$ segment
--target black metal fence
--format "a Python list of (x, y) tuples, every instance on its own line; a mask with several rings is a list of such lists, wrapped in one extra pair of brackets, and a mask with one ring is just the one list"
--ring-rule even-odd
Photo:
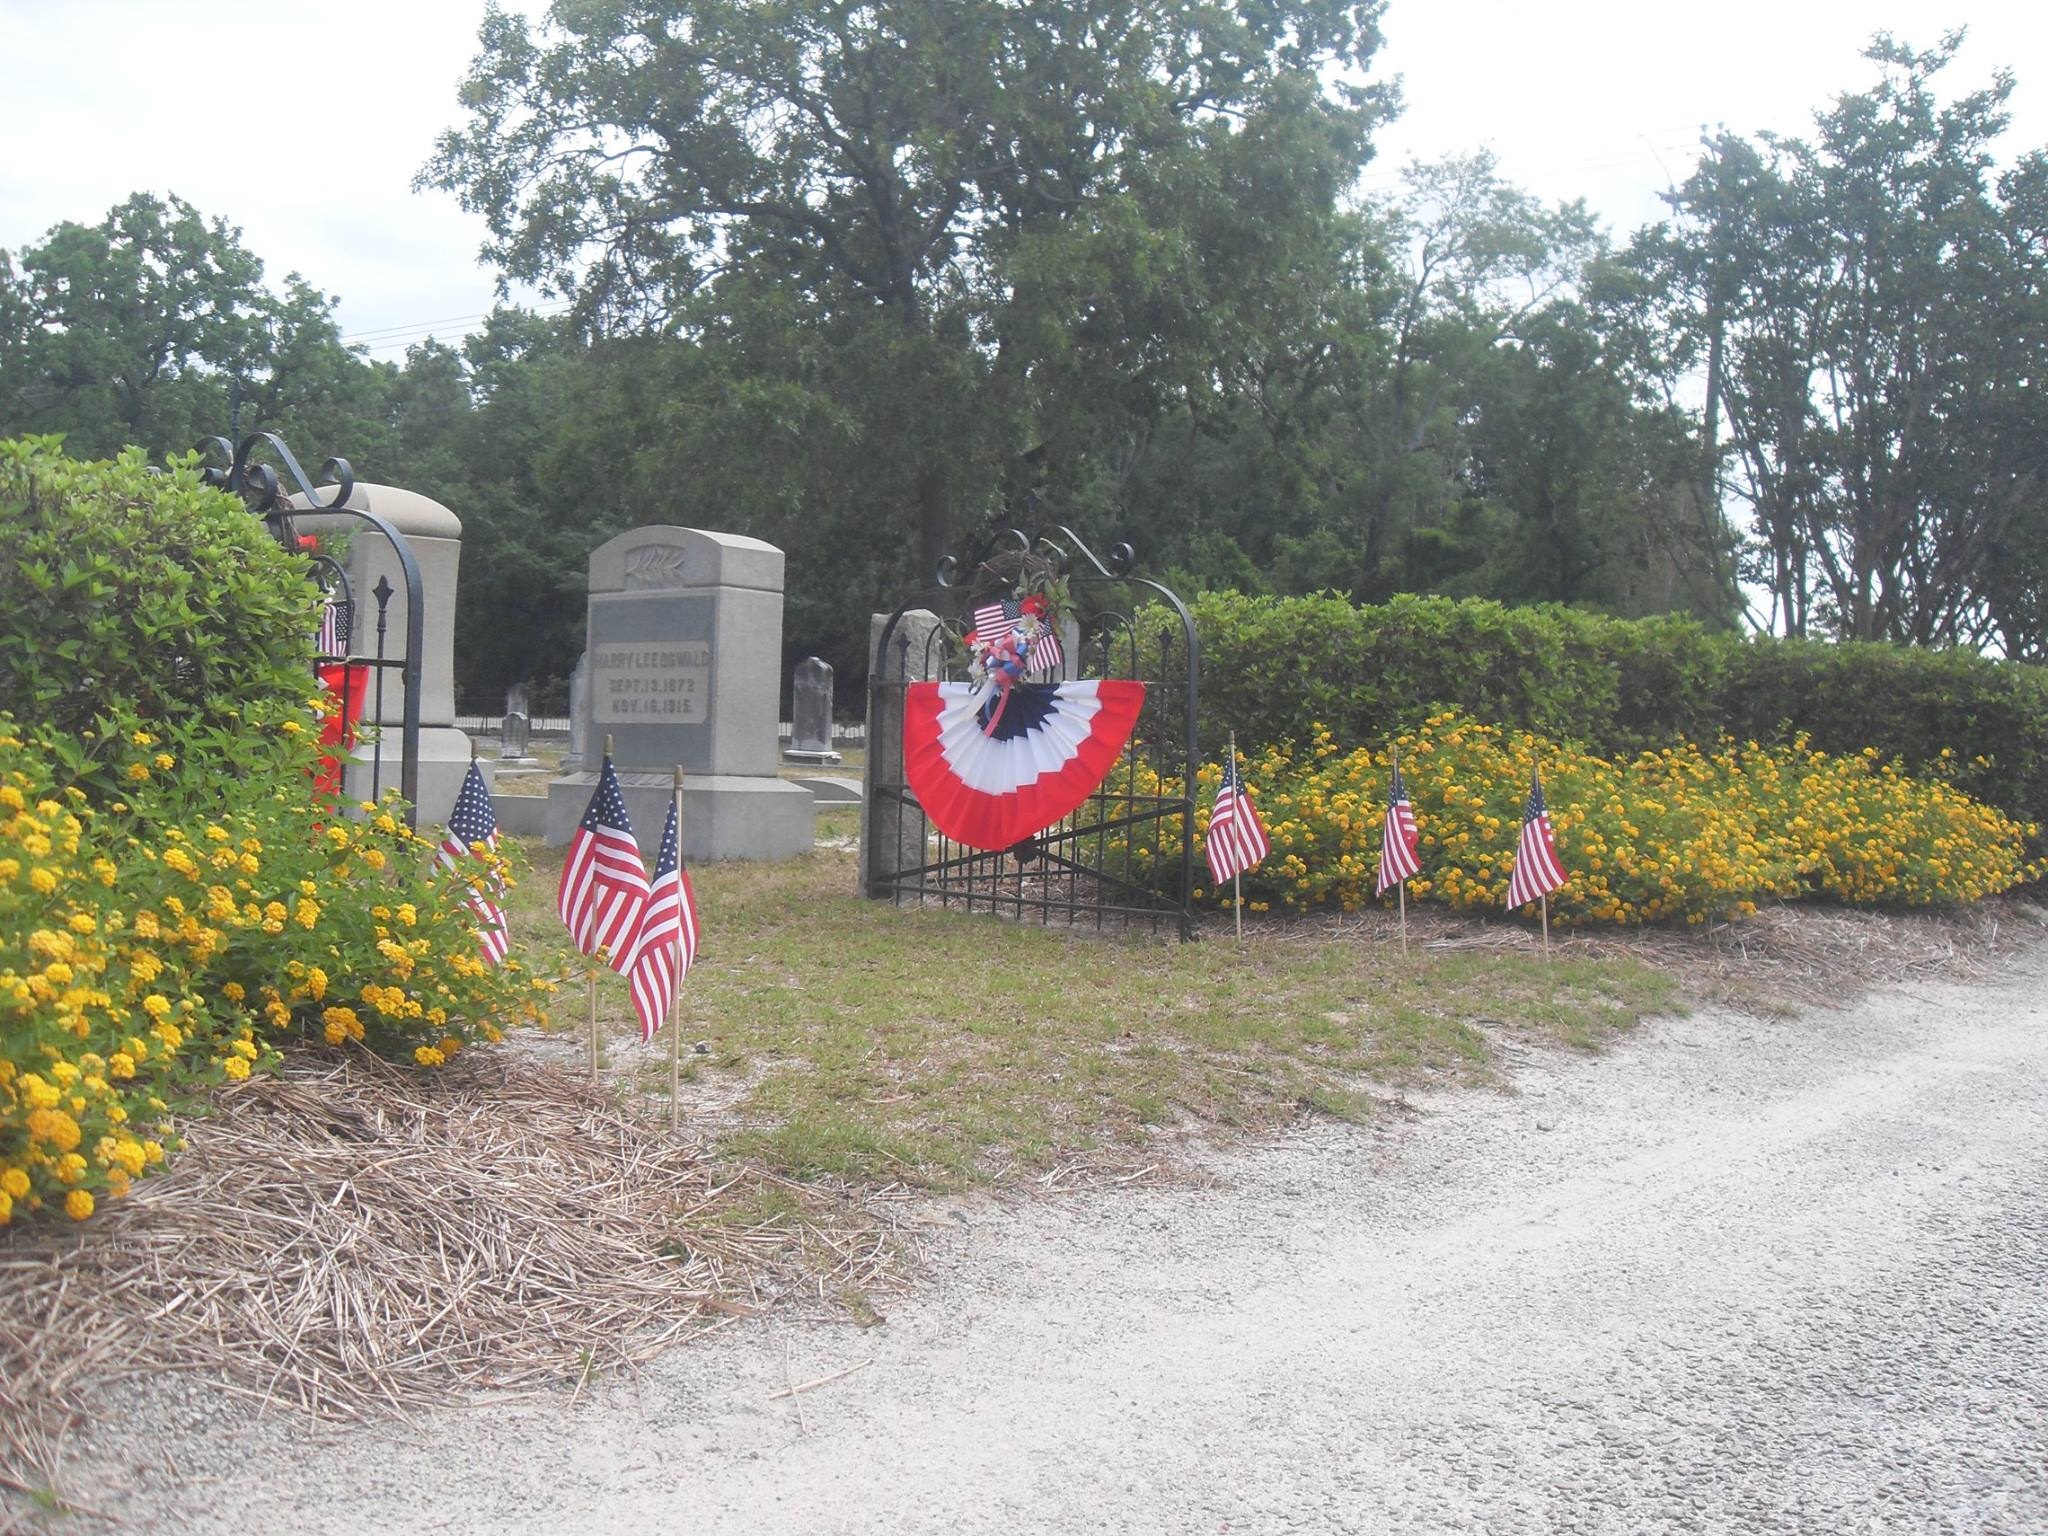
[[(322, 595), (323, 614), (315, 662), (316, 676), (338, 670), (340, 700), (351, 700), (358, 672), (364, 675), (366, 697), (360, 739), (368, 748), (369, 799), (381, 796), (387, 767), (383, 730), (387, 685), (402, 687), (397, 787), (407, 803), (407, 822), (416, 826), (425, 614), (419, 566), (404, 535), (374, 511), (349, 505), (357, 483), (347, 459), (327, 458), (320, 473), (332, 483), (325, 493), (316, 488), (286, 444), (274, 434), (256, 431), (233, 443), (218, 437), (201, 441), (200, 451), (222, 461), (203, 470), (206, 483), (241, 497), (265, 522), (273, 537), (287, 550), (300, 551), (295, 516), (345, 517), (362, 523), (387, 540), (398, 566), (405, 602), (403, 655), (388, 655), (392, 599), (402, 590), (381, 574), (364, 604), (353, 591), (345, 565), (329, 555), (310, 553), (311, 574)], [(335, 748), (345, 774), (352, 754), (346, 741)]]
[[(892, 613), (879, 638), (869, 689), (869, 796), (863, 835), (863, 886), (872, 898), (1093, 928), (1172, 927), (1183, 940), (1193, 935), (1193, 802), (1200, 650), (1192, 620), (1178, 596), (1156, 581), (1133, 574), (1134, 554), (1122, 543), (1101, 560), (1068, 528), (1058, 527), (1034, 540), (1010, 529), (966, 567), (950, 558), (939, 568), (937, 588)], [(904, 776), (900, 728), (911, 684), (964, 678), (967, 658), (951, 637), (969, 628), (977, 591), (985, 599), (990, 556), (998, 552), (1040, 560), (1067, 583), (1071, 615), (1079, 629), (1074, 675), (1143, 681), (1145, 701), (1124, 756), (1078, 811), (1013, 848), (993, 853), (953, 841), (928, 820)], [(916, 635), (906, 617), (921, 608), (937, 613), (942, 625)], [(1140, 613), (1153, 615), (1149, 633), (1140, 630)]]

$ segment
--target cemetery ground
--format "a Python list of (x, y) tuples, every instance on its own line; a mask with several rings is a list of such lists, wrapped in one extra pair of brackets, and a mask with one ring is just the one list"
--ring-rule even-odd
[[(1355, 1528), (1314, 1433), (1343, 1440), (1350, 1409), (1279, 1375), (1208, 1391), (1176, 1357), (1204, 1358), (1207, 1318), (1235, 1296), (1261, 1296), (1255, 1364), (1396, 1348), (1412, 1380), (1356, 1422), (1378, 1425), (1370, 1456), (1413, 1455), (1458, 1412), (1426, 1394), (1431, 1372), (1463, 1380), (1505, 1343), (1474, 1321), (1505, 1298), (1540, 1332), (1584, 1328), (1589, 1359), (1626, 1371), (1605, 1344), (1642, 1287), (1580, 1267), (1519, 1300), (1513, 1264), (1417, 1318), (1405, 1344), (1387, 1329), (1446, 1248), (1500, 1251), (1500, 1232), (1429, 1235), (1428, 1206), (1469, 1212), (1498, 1181), (1556, 1180), (1514, 1198), (1508, 1254), (1531, 1259), (1527, 1226), (1592, 1201), (1597, 1220), (1562, 1223), (1598, 1251), (1638, 1155), (1673, 1200), (1688, 1186), (1726, 1102), (1753, 1106), (1772, 1136), (1865, 1114), (1874, 1089), (1918, 1074), (1963, 1093), (1927, 1015), (2043, 1066), (2010, 1014), (2042, 977), (2038, 909), (2001, 900), (1946, 919), (1787, 909), (1722, 932), (1562, 936), (1549, 966), (1526, 927), (1415, 914), (1405, 960), (1389, 914), (1260, 920), (1242, 951), (1213, 915), (1196, 944), (1082, 934), (858, 900), (851, 852), (834, 846), (792, 862), (696, 870), (706, 944), (685, 993), (683, 1135), (667, 1137), (668, 1054), (640, 1043), (620, 979), (600, 981), (601, 1085), (587, 1087), (580, 967), (551, 910), (560, 852), (534, 848), (512, 912), (529, 964), (565, 975), (554, 1024), (432, 1076), (312, 1058), (226, 1094), (183, 1160), (95, 1225), (49, 1238), (60, 1264), (15, 1242), (0, 1323), (11, 1366), (40, 1349), (28, 1384), (87, 1412), (78, 1429), (51, 1431), (0, 1524), (87, 1530), (102, 1516), (155, 1529), (477, 1530), (622, 1528), (668, 1518), (646, 1469), (706, 1479), (703, 1529), (744, 1530), (802, 1515), (817, 1529), (1196, 1529)], [(1047, 1469), (1091, 1454), (1065, 1437), (1091, 1424), (1118, 1442), (1118, 1519), (1043, 1486)], [(1498, 1471), (1402, 1492), (1416, 1518), (1472, 1521), (1528, 1467), (1512, 1442)], [(1507, 1373), (1530, 1391), (1576, 1401), (1571, 1352), (1550, 1337)], [(958, 1419), (925, 1413), (901, 1389), (925, 1348)], [(1016, 1467), (961, 1436), (985, 1407), (1016, 1441)], [(1832, 1167), (1783, 1222), (1820, 1220), (1853, 1172)], [(1276, 1395), (1309, 1402), (1321, 1417), (1294, 1462)], [(970, 1511), (949, 1472), (970, 1462), (1003, 1491)], [(1742, 1263), (1814, 1234), (1760, 1220)], [(880, 1447), (892, 1480), (884, 1496), (843, 1491)], [(1736, 1189), (1714, 1227), (1666, 1243), (1708, 1242), (1762, 1197)], [(1170, 1438), (1121, 1439), (1117, 1402)], [(1234, 1484), (1216, 1468), (1244, 1432), (1254, 1452)], [(962, 1350), (962, 1318), (987, 1324), (994, 1355)], [(831, 1524), (873, 1495), (895, 1520)], [(1370, 1315), (1335, 1312), (1328, 1287), (1351, 1285)]]

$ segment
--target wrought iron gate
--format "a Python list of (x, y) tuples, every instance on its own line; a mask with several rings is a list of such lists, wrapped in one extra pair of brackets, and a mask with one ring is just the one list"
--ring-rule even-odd
[[(403, 694), (398, 787), (405, 801), (407, 822), (416, 828), (425, 616), (420, 570), (406, 537), (375, 511), (348, 506), (356, 483), (347, 459), (328, 458), (321, 474), (333, 482), (325, 495), (314, 486), (286, 444), (273, 433), (255, 431), (234, 444), (219, 436), (201, 441), (198, 449), (225, 462), (204, 469), (205, 483), (241, 497), (285, 549), (298, 552), (294, 515), (340, 516), (364, 522), (388, 542), (398, 564), (405, 595), (405, 644), (403, 657), (388, 657), (386, 647), (390, 603), (397, 590), (381, 575), (370, 596), (374, 603), (374, 650), (365, 654), (355, 642), (364, 628), (365, 610), (351, 589), (342, 564), (324, 553), (310, 555), (313, 579), (328, 599), (343, 605), (341, 623), (324, 627), (314, 666), (339, 666), (345, 699), (351, 671), (367, 671), (375, 691), (367, 718), (381, 723), (387, 675), (396, 671)], [(373, 726), (363, 733), (370, 750), (371, 799), (382, 793), (385, 752), (381, 730)], [(287, 489), (277, 468), (256, 456), (264, 450), (276, 458), (296, 489)], [(343, 747), (344, 771), (350, 752)]]
[[(878, 637), (870, 672), (867, 793), (862, 840), (863, 887), (870, 898), (1093, 927), (1171, 926), (1184, 941), (1193, 935), (1193, 770), (1199, 761), (1196, 733), (1199, 651), (1193, 622), (1179, 597), (1157, 581), (1133, 574), (1134, 552), (1120, 543), (1100, 559), (1070, 528), (1057, 527), (1035, 539), (1007, 529), (964, 566), (951, 556), (940, 564), (936, 589), (890, 615)], [(1079, 638), (1065, 676), (1137, 679), (1146, 683), (1145, 702), (1124, 757), (1082, 807), (1064, 820), (1008, 850), (991, 853), (954, 842), (927, 819), (903, 773), (902, 720), (911, 683), (964, 678), (967, 659), (954, 637), (967, 631), (976, 603), (1016, 593), (1003, 590), (1006, 570), (1032, 560), (1065, 579)]]

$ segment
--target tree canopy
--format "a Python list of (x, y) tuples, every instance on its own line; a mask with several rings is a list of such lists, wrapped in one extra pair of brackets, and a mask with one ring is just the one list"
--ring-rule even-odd
[(64, 222), (11, 257), (0, 251), (0, 418), (9, 432), (61, 432), (73, 454), (108, 456), (128, 444), (180, 449), (226, 428), (233, 394), (247, 419), (288, 428), (301, 418), (363, 408), (361, 368), (340, 345), (329, 298), (292, 273), (281, 295), (263, 285), (263, 264), (221, 218), (207, 219), (183, 199), (136, 192), (93, 226)]
[(330, 299), (295, 275), (273, 288), (235, 230), (176, 199), (146, 195), (0, 255), (0, 434), (58, 430), (74, 452), (179, 451), (229, 419), (284, 430), (306, 457), (343, 452), (366, 479), (408, 484), (453, 506), (467, 531), (456, 666), (467, 699), (489, 709), (511, 683), (560, 684), (581, 645), (587, 551), (630, 525), (663, 520), (760, 536), (789, 551), (785, 646), (862, 678), (869, 615), (914, 597), (937, 560), (996, 524), (1058, 522), (1132, 541), (1176, 586), (1375, 599), (1422, 591), (1706, 621), (2048, 656), (2048, 521), (2043, 508), (2048, 156), (2002, 153), (2011, 77), (1945, 94), (1956, 37), (1921, 52), (1882, 36), (1869, 49), (1876, 82), (1827, 105), (1806, 137), (1713, 135), (1663, 221), (1614, 250), (1584, 206), (1535, 200), (1482, 153), (1407, 168), (1383, 195), (1363, 195), (1358, 178), (1395, 95), (1373, 83), (1380, 5), (1321, 0), (937, 0), (852, 4), (560, 0), (541, 21), (490, 11), (460, 108), (421, 174), (483, 215), (500, 277), (569, 301), (549, 317), (506, 305), (459, 345), (419, 344), (401, 364), (370, 363), (340, 342)]
[(1933, 644), (2002, 643), (2010, 654), (2043, 655), (2042, 615), (2023, 591), (2039, 591), (2048, 336), (2042, 218), (2048, 162), (2037, 152), (1997, 174), (1993, 147), (2006, 128), (2011, 74), (1943, 103), (1935, 85), (1962, 40), (1959, 32), (1922, 52), (1880, 35), (1866, 53), (1880, 73), (1873, 89), (1840, 97), (1806, 138), (1716, 136), (1672, 201), (1673, 219), (1638, 236), (1629, 254), (1646, 328), (1656, 336), (1664, 373), (1705, 372), (1703, 430), (1710, 467), (1750, 519), (1744, 572), (1765, 597), (1764, 624), (1776, 630)]
[(583, 323), (605, 334), (652, 330), (743, 350), (747, 372), (817, 398), (863, 473), (860, 516), (878, 536), (907, 523), (927, 568), (948, 550), (960, 515), (1003, 488), (1016, 456), (1103, 410), (1148, 412), (1214, 363), (1229, 340), (1230, 306), (1202, 301), (1284, 274), (1288, 243), (1326, 220), (1365, 155), (1382, 93), (1340, 81), (1371, 61), (1381, 0), (1103, 0), (1054, 7), (965, 0), (809, 4), (695, 0), (687, 5), (560, 4), (539, 38), (524, 17), (491, 10), (463, 97), (470, 121), (444, 135), (423, 178), (455, 192), (490, 225), (488, 255), (506, 275), (577, 299)]

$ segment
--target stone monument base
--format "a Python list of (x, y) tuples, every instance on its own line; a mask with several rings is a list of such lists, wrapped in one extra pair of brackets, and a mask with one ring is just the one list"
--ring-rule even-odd
[[(452, 812), (471, 759), (471, 740), (459, 728), (423, 726), (420, 731), (417, 790), (418, 830), (437, 839)], [(373, 799), (370, 759), (373, 749), (367, 745), (357, 745), (345, 773), (344, 792), (349, 802)], [(383, 791), (401, 787), (403, 733), (398, 725), (383, 726), (383, 755), (378, 780)], [(491, 780), (496, 760), (479, 759), (488, 785)]]
[(809, 790), (820, 809), (839, 807), (859, 807), (862, 802), (862, 786), (859, 780), (847, 777), (819, 775), (791, 780)]
[[(784, 859), (810, 852), (814, 838), (815, 799), (808, 789), (791, 781), (756, 775), (699, 775), (686, 778), (683, 805), (683, 858), (687, 864), (734, 859)], [(671, 774), (616, 770), (639, 847), (650, 866), (657, 854), (674, 786)], [(568, 843), (595, 790), (597, 774), (581, 773), (555, 779), (549, 786), (544, 838), (551, 847)]]
[(782, 760), (793, 765), (808, 766), (840, 766), (844, 760), (842, 754), (835, 750), (827, 749), (820, 750), (789, 748), (782, 751)]

